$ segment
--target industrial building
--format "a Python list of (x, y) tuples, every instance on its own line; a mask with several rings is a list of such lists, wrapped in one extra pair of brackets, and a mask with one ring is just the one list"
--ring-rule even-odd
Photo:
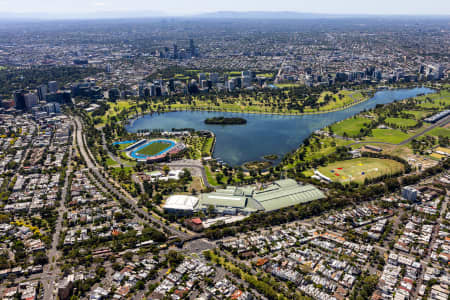
[(286, 207), (309, 202), (320, 199), (325, 198), (325, 195), (318, 189), (312, 185), (300, 185), (295, 180), (289, 179), (276, 181), (262, 190), (255, 191), (253, 195), (254, 199), (263, 206), (265, 211), (274, 211)]
[(450, 110), (445, 110), (441, 112), (440, 112), (429, 117), (424, 120), (426, 122), (431, 123), (435, 123), (441, 120), (449, 115), (450, 115)]
[[(217, 213), (225, 215), (248, 214), (260, 211), (272, 211), (295, 205), (325, 198), (323, 192), (311, 185), (302, 185), (291, 179), (278, 180), (271, 184), (260, 189), (253, 186), (239, 187), (234, 187), (230, 186), (224, 189), (219, 189), (213, 192), (201, 194), (193, 206), (193, 201), (186, 205), (180, 200), (175, 201), (177, 196), (172, 196), (167, 200), (164, 206), (165, 211), (169, 213), (186, 214), (190, 211), (191, 213), (199, 211), (206, 212), (212, 210)], [(189, 197), (187, 196), (178, 196), (179, 197)]]
[(186, 215), (191, 214), (194, 210), (198, 203), (198, 198), (193, 196), (183, 195), (174, 195), (167, 198), (167, 199), (163, 207), (166, 212), (169, 213), (181, 215)]

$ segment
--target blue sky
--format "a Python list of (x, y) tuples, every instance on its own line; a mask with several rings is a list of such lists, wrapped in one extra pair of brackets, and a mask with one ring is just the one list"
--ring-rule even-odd
[(152, 11), (161, 12), (171, 15), (183, 15), (222, 10), (243, 11), (290, 11), (341, 14), (419, 14), (450, 15), (450, 0), (330, 0), (0, 0), (0, 12), (29, 13), (37, 13), (44, 12), (52, 14), (57, 13), (79, 14), (106, 11), (110, 12), (127, 11)]

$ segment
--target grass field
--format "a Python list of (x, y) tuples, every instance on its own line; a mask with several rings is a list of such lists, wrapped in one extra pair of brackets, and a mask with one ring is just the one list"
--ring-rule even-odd
[(388, 125), (395, 125), (399, 127), (406, 127), (404, 128), (411, 127), (415, 127), (413, 126), (417, 125), (417, 121), (412, 119), (399, 118), (389, 117), (390, 118), (386, 118), (385, 123)]
[(106, 162), (107, 166), (112, 166), (117, 165), (117, 162), (112, 159), (109, 157), (106, 159)]
[(364, 138), (364, 140), (371, 141), (376, 141), (397, 144), (401, 142), (410, 137), (410, 134), (409, 134), (397, 129), (373, 129), (372, 132), (372, 136), (371, 136)]
[(353, 118), (349, 118), (334, 124), (331, 127), (334, 133), (340, 136), (344, 136), (344, 132), (345, 134), (346, 132), (347, 136), (352, 137), (356, 136), (360, 133), (360, 129), (366, 126), (365, 125), (365, 124), (369, 124), (372, 120), (366, 118), (360, 117), (357, 117)]
[(443, 90), (438, 93), (417, 97), (417, 99), (423, 101), (418, 105), (422, 108), (429, 109), (443, 109), (449, 106), (450, 106), (450, 91), (447, 91)]
[(331, 180), (343, 183), (347, 183), (353, 181), (360, 183), (363, 183), (365, 178), (372, 178), (391, 173), (403, 170), (403, 165), (396, 161), (387, 159), (369, 158), (358, 158), (349, 160), (336, 162), (320, 168), (318, 170), (324, 175), (330, 178)]
[(210, 156), (212, 154), (211, 152), (214, 140), (214, 139), (212, 136), (211, 138), (207, 138), (204, 143), (202, 147), (202, 155), (206, 155)]
[(205, 166), (205, 171), (207, 179), (209, 183), (210, 184), (214, 186), (220, 185), (219, 184), (211, 171), (209, 166)]
[(334, 110), (340, 108), (345, 107), (356, 102), (361, 101), (365, 99), (361, 92), (353, 91), (342, 90), (335, 94), (328, 92), (322, 92), (317, 103), (321, 103), (325, 102), (325, 97), (328, 95), (332, 99), (325, 105), (320, 107), (320, 110), (323, 111)]
[(268, 78), (272, 77), (275, 75), (272, 73), (257, 73), (256, 76), (262, 76)]
[(297, 83), (281, 83), (279, 84), (275, 84), (276, 87), (281, 88), (289, 88), (298, 87), (301, 85)]
[(153, 142), (144, 148), (138, 151), (137, 153), (140, 154), (151, 156), (156, 154), (162, 151), (167, 149), (167, 148), (171, 147), (171, 144), (159, 142)]
[(427, 135), (435, 136), (438, 137), (438, 136), (449, 137), (450, 139), (450, 130), (449, 128), (437, 127), (428, 132)]
[(411, 114), (415, 116), (416, 120), (422, 119), (430, 115), (431, 113), (427, 111), (411, 110), (406, 110), (402, 113)]

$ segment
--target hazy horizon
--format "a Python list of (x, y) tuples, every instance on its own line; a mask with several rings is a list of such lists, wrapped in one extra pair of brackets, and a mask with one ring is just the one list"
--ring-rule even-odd
[(68, 17), (92, 17), (96, 15), (112, 15), (130, 17), (171, 17), (187, 17), (201, 14), (219, 12), (244, 12), (248, 13), (261, 12), (285, 12), (315, 14), (348, 15), (397, 15), (446, 16), (450, 15), (450, 1), (438, 0), (433, 0), (425, 2), (416, 0), (407, 1), (403, 0), (396, 1), (386, 0), (381, 0), (374, 2), (369, 2), (357, 0), (349, 0), (338, 2), (331, 0), (324, 0), (319, 2), (287, 0), (280, 0), (276, 2), (265, 0), (249, 0), (245, 1), (233, 0), (219, 2), (204, 0), (182, 1), (148, 2), (144, 0), (130, 0), (126, 1), (114, 0), (71, 0), (67, 1), (45, 0), (38, 1), (26, 0), (0, 0), (0, 13), (12, 18), (22, 16), (26, 17), (31, 16), (40, 18), (57, 17), (61, 18)]

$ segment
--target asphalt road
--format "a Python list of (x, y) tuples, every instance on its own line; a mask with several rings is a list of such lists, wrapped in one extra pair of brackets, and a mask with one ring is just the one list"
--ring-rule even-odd
[(67, 167), (66, 174), (64, 184), (61, 195), (60, 204), (58, 211), (58, 218), (56, 223), (55, 232), (53, 236), (52, 242), (52, 246), (49, 250), (47, 254), (49, 259), (49, 263), (44, 267), (44, 274), (49, 275), (46, 277), (41, 277), (42, 282), (44, 291), (44, 299), (54, 299), (53, 291), (55, 288), (56, 283), (59, 272), (59, 268), (57, 265), (58, 253), (57, 247), (61, 232), (64, 212), (67, 210), (65, 205), (65, 201), (68, 189), (69, 176), (72, 171), (71, 163), (72, 159), (72, 146), (75, 140), (74, 134), (72, 137), (73, 141), (69, 148), (69, 157), (67, 163), (68, 169)]

